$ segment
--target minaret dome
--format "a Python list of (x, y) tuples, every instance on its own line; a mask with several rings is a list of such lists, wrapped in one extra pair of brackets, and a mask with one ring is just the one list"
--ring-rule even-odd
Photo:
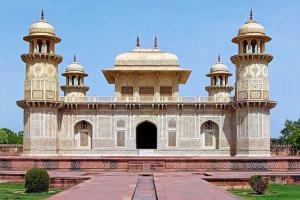
[(57, 43), (61, 41), (60, 38), (56, 37), (55, 28), (45, 20), (43, 9), (42, 12), (40, 20), (37, 22), (32, 24), (29, 29), (29, 33), (27, 37), (26, 35), (24, 38), (24, 40), (29, 42), (34, 38), (37, 36), (38, 37), (50, 37), (55, 41), (53, 42)]
[(64, 96), (71, 97), (73, 96), (82, 97), (86, 96), (86, 93), (89, 89), (89, 87), (84, 85), (84, 78), (88, 76), (89, 75), (85, 73), (83, 66), (78, 63), (76, 59), (76, 57), (74, 54), (74, 58), (72, 63), (67, 66), (65, 73), (61, 74), (66, 77), (66, 85), (62, 86), (61, 87), (61, 88), (64, 92)]
[(237, 36), (232, 39), (233, 42), (238, 44), (239, 42), (245, 38), (248, 38), (252, 36), (255, 37), (259, 37), (265, 41), (263, 42), (267, 42), (271, 40), (271, 38), (270, 37), (266, 35), (264, 27), (253, 19), (252, 11), (251, 10), (249, 20), (246, 22), (239, 28)]
[(84, 73), (84, 69), (83, 66), (78, 63), (76, 59), (76, 57), (74, 54), (74, 58), (72, 63), (68, 65), (66, 69), (66, 73), (75, 72), (79, 72), (80, 74), (80, 72)]
[(212, 66), (208, 75), (207, 73), (207, 77), (210, 77), (211, 81), (211, 83), (209, 86), (205, 87), (206, 90), (209, 94), (209, 96), (218, 97), (218, 98), (222, 98), (223, 101), (229, 100), (230, 94), (230, 93), (233, 89), (233, 88), (230, 84), (229, 86), (228, 78), (232, 75), (229, 71), (228, 67), (223, 63), (222, 63), (220, 59), (220, 55), (219, 54), (217, 61)]

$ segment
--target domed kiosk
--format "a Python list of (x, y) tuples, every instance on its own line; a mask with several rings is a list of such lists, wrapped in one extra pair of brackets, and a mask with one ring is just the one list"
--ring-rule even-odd
[(163, 98), (171, 100), (176, 98), (178, 95), (178, 84), (185, 84), (190, 74), (191, 70), (181, 69), (179, 67), (179, 62), (176, 55), (162, 51), (163, 50), (158, 49), (156, 36), (155, 38), (154, 48), (146, 49), (148, 48), (140, 48), (139, 37), (137, 40), (136, 48), (126, 53), (122, 53), (116, 57), (114, 67), (109, 69), (104, 69), (103, 73), (109, 84), (115, 84), (116, 92), (115, 96), (119, 99), (128, 98), (150, 100)]
[(210, 70), (210, 73), (206, 75), (211, 78), (211, 85), (204, 88), (208, 91), (209, 95), (209, 97), (216, 97), (224, 101), (229, 101), (230, 93), (233, 89), (233, 88), (234, 87), (229, 85), (228, 78), (232, 75), (229, 71), (228, 67), (223, 63), (222, 63), (220, 59), (220, 55), (219, 54), (217, 62), (213, 64)]
[(61, 74), (66, 77), (66, 85), (62, 86), (61, 87), (61, 88), (64, 92), (64, 96), (68, 98), (69, 97), (82, 97), (86, 96), (86, 93), (89, 89), (89, 87), (84, 85), (84, 78), (88, 76), (89, 75), (85, 73), (83, 66), (78, 63), (76, 59), (76, 57), (74, 54), (74, 58), (72, 63), (67, 66), (65, 73)]

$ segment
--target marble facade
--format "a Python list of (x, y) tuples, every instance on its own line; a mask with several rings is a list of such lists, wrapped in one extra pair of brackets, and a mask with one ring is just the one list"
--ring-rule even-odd
[[(270, 156), (270, 111), (277, 103), (269, 99), (269, 91), (268, 64), (272, 59), (272, 55), (265, 53), (265, 44), (272, 39), (265, 34), (264, 28), (250, 17), (248, 21), (240, 27), (238, 34), (232, 41), (238, 45), (238, 54), (231, 57), (231, 61), (236, 65), (236, 82), (234, 87), (229, 84), (230, 73), (226, 65), (221, 62), (220, 56), (207, 75), (211, 79), (211, 84), (205, 88), (208, 92), (208, 97), (184, 97), (179, 95), (179, 85), (187, 82), (191, 70), (180, 68), (177, 56), (160, 50), (155, 37), (154, 47), (149, 49), (142, 48), (138, 37), (135, 49), (117, 56), (113, 67), (101, 70), (109, 84), (115, 84), (115, 94), (111, 97), (93, 97), (87, 95), (89, 87), (85, 85), (84, 80), (88, 75), (75, 57), (72, 63), (68, 65), (63, 75), (66, 79), (65, 85), (61, 86), (64, 96), (59, 97), (58, 66), (62, 60), (62, 56), (55, 54), (55, 45), (61, 40), (56, 36), (53, 26), (46, 22), (42, 13), (41, 19), (30, 27), (29, 35), (24, 37), (25, 41), (29, 43), (29, 52), (20, 56), (26, 64), (26, 76), (24, 92), (24, 99), (17, 102), (18, 106), (24, 109), (24, 154), (29, 155), (135, 155), (172, 156)], [(235, 94), (231, 95), (233, 89)]]

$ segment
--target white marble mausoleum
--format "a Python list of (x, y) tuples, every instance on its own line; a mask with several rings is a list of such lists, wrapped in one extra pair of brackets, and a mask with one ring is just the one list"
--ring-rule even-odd
[[(277, 103), (268, 99), (270, 94), (268, 72), (268, 65), (273, 57), (265, 51), (265, 46), (271, 39), (265, 32), (264, 28), (250, 16), (249, 20), (239, 28), (238, 33), (231, 41), (237, 46), (237, 53), (231, 57), (231, 61), (236, 67), (235, 75), (236, 79), (234, 84), (230, 84), (229, 78), (232, 74), (219, 58), (211, 67), (207, 76), (211, 81), (205, 88), (208, 93), (205, 97), (200, 96), (188, 97), (180, 96), (179, 89), (179, 84), (185, 84), (188, 80), (191, 70), (181, 68), (177, 56), (159, 49), (156, 37), (153, 48), (142, 48), (138, 37), (134, 50), (117, 55), (112, 67), (102, 68), (102, 72), (109, 85), (114, 83), (115, 91), (110, 97), (88, 96), (89, 87), (85, 85), (85, 79), (89, 77), (83, 66), (78, 63), (75, 56), (73, 62), (69, 64), (62, 75), (66, 80), (64, 85), (60, 86), (58, 80), (58, 66), (62, 61), (63, 57), (55, 53), (55, 47), (61, 40), (56, 34), (54, 28), (44, 18), (43, 12), (40, 20), (31, 25), (28, 35), (23, 38), (29, 45), (29, 52), (20, 56), (26, 65), (26, 75), (24, 85), (24, 99), (17, 102), (18, 106), (24, 109), (24, 155), (121, 155), (186, 156), (270, 156), (270, 111)], [(60, 88), (63, 92), (63, 96), (58, 95)]]

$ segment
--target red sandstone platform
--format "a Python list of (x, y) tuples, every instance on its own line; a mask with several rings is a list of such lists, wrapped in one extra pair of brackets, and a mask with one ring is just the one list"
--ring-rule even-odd
[(69, 199), (76, 200), (117, 200), (131, 200), (135, 187), (137, 181), (138, 175), (123, 174), (121, 175), (116, 174), (114, 175), (96, 175), (92, 178), (88, 180), (76, 185), (65, 191), (53, 196), (48, 200), (65, 200)]
[(124, 157), (118, 156), (107, 156), (103, 157), (97, 156), (31, 156), (2, 156), (0, 159), (0, 170), (27, 170), (34, 167), (49, 169), (62, 169), (75, 170), (79, 169), (105, 171), (121, 171), (125, 172), (136, 171), (143, 171), (146, 165), (151, 171), (222, 171), (283, 171), (300, 170), (300, 157), (188, 157), (150, 157), (128, 156)]
[[(78, 170), (76, 171), (49, 170), (49, 172), (51, 179), (51, 187), (59, 187), (70, 188), (50, 198), (55, 200), (66, 199), (70, 199), (74, 200), (79, 199), (90, 199), (113, 200), (117, 199), (126, 200), (131, 200), (137, 187), (138, 177), (141, 174), (152, 174), (154, 178), (156, 195), (158, 200), (182, 200), (186, 199), (191, 200), (210, 200), (214, 199), (231, 200), (238, 199), (237, 197), (229, 193), (223, 189), (216, 186), (221, 186), (225, 188), (237, 187), (248, 187), (248, 182), (251, 175), (258, 174), (265, 176), (278, 181), (278, 178), (289, 183), (290, 178), (295, 178), (293, 183), (300, 184), (300, 171), (286, 172), (263, 172), (259, 171), (243, 172), (184, 172), (163, 172), (145, 173), (123, 172), (95, 172)], [(15, 178), (20, 177), (19, 181), (24, 179), (25, 171), (0, 171), (0, 180), (8, 180), (10, 176)], [(146, 187), (142, 187), (138, 194), (148, 193), (149, 191)]]
[[(91, 199), (96, 200), (131, 200), (134, 193), (135, 185), (137, 182), (137, 174), (120, 174), (118, 175), (107, 175), (105, 176), (97, 175), (89, 181), (86, 181), (75, 186), (63, 192), (53, 196), (48, 200), (66, 200), (64, 199), (80, 200), (84, 199), (87, 200)], [(157, 199), (162, 200), (214, 200), (218, 199), (227, 200), (236, 200), (240, 198), (212, 184), (207, 182), (196, 176), (185, 177), (187, 176), (182, 174), (173, 175), (175, 174), (163, 175), (157, 174), (155, 177), (155, 182)], [(143, 188), (142, 189), (141, 193), (148, 193), (147, 189)], [(143, 198), (137, 198), (142, 200)]]
[(223, 189), (216, 186), (196, 176), (179, 176), (166, 175), (162, 176), (155, 176), (155, 182), (157, 190), (157, 198), (160, 200), (219, 200), (217, 199), (224, 200), (234, 200), (241, 199), (236, 196), (228, 192)]

